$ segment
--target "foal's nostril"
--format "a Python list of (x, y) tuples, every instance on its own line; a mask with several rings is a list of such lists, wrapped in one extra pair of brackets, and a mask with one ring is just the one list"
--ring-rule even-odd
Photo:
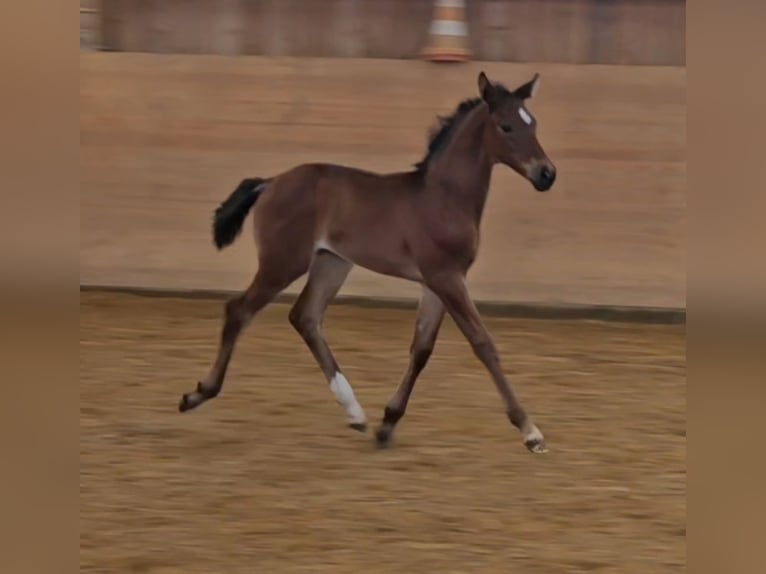
[(543, 167), (541, 170), (540, 176), (543, 181), (548, 182), (552, 182), (555, 178), (555, 174), (552, 170), (547, 167)]

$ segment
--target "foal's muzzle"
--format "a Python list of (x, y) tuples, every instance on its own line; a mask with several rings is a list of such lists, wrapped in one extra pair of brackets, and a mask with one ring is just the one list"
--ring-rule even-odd
[(556, 177), (556, 170), (552, 165), (544, 164), (536, 168), (534, 175), (531, 179), (532, 183), (536, 190), (541, 192), (548, 191), (554, 184)]

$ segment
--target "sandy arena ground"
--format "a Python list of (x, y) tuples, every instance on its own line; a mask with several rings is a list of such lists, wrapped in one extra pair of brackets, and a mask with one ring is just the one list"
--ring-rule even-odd
[[(213, 358), (221, 321), (222, 302), (82, 293), (80, 326), (81, 572), (122, 573), (379, 573), (657, 573), (685, 571), (685, 327), (487, 318), (516, 391), (547, 437), (549, 453), (538, 457), (528, 453), (504, 415), (500, 399), (486, 373), (450, 320), (446, 321), (433, 358), (422, 376), (390, 450), (375, 450), (371, 431), (364, 435), (349, 430), (312, 357), (286, 321), (288, 307), (275, 304), (258, 318), (241, 340), (221, 396), (182, 416), (176, 409), (181, 393), (192, 389)], [(376, 425), (406, 365), (415, 311), (335, 307), (329, 312), (325, 332), (358, 397)]]

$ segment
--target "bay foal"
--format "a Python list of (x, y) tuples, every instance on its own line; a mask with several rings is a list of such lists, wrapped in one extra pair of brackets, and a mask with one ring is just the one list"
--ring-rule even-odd
[(524, 104), (538, 88), (539, 74), (513, 91), (493, 82), (482, 71), (477, 78), (480, 97), (463, 101), (451, 116), (443, 119), (431, 134), (427, 155), (410, 171), (382, 175), (351, 167), (326, 163), (303, 164), (270, 178), (246, 178), (215, 212), (213, 227), (214, 242), (220, 250), (235, 240), (249, 211), (253, 210), (255, 238), (258, 249), (258, 271), (247, 290), (227, 302), (217, 358), (206, 378), (191, 392), (183, 395), (178, 409), (183, 413), (218, 395), (238, 336), (256, 314), (290, 284), (308, 272), (307, 282), (288, 317), (314, 356), (352, 428), (363, 431), (367, 425), (367, 417), (320, 331), (325, 312), (355, 264), (379, 273), (421, 283), (422, 290), (408, 367), (398, 388), (389, 401), (376, 436), (378, 443), (386, 446), (398, 421), (402, 418), (417, 379), (430, 357), (445, 311), (450, 314), (490, 374), (502, 398), (511, 423), (521, 431), (526, 448), (535, 453), (546, 451), (544, 437), (515, 396), (501, 368), (496, 348), (466, 288), (466, 275), (478, 252), (480, 222), (487, 197), (492, 169), (497, 162), (507, 165), (531, 182), (537, 191), (550, 190), (557, 172), (536, 138), (536, 121)]

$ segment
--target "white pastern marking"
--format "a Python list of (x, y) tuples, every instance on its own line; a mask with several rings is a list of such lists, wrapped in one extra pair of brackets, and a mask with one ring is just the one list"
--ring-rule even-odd
[(366, 416), (363, 409), (356, 399), (352, 388), (343, 374), (339, 372), (333, 376), (330, 382), (330, 389), (334, 395), (337, 402), (344, 407), (347, 416), (352, 423), (366, 423)]
[(524, 435), (524, 443), (531, 452), (540, 454), (542, 453), (546, 453), (547, 451), (542, 433), (539, 430), (533, 423)]
[(527, 432), (524, 436), (525, 443), (533, 442), (538, 443), (544, 440), (543, 436), (540, 430), (534, 425), (527, 431)]
[(522, 107), (520, 107), (519, 110), (519, 114), (522, 119), (527, 125), (531, 125), (533, 121), (533, 120), (530, 114)]

